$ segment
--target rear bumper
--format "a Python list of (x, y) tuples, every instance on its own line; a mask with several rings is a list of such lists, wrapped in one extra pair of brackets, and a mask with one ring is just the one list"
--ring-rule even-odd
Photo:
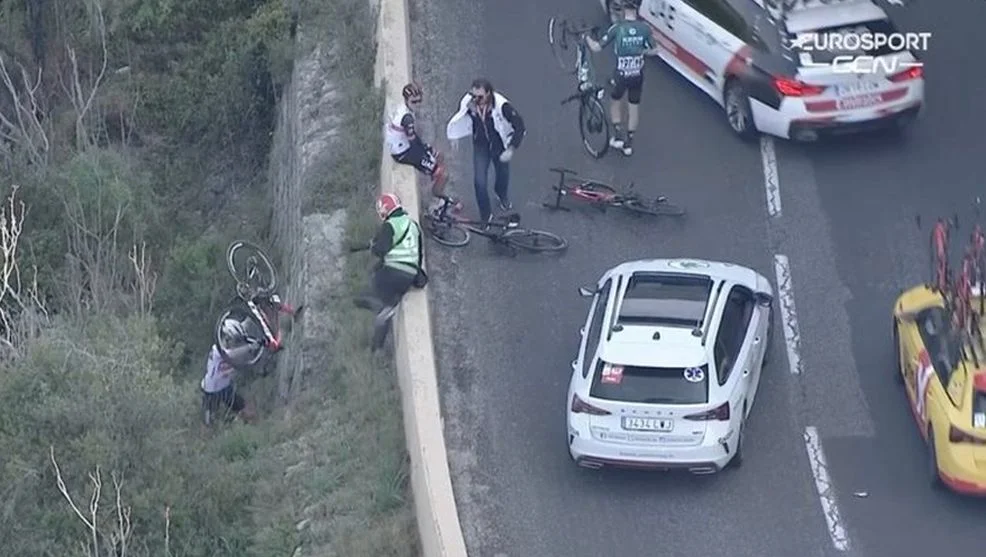
[(723, 470), (736, 452), (736, 433), (732, 430), (721, 443), (708, 437), (701, 445), (686, 447), (665, 447), (611, 443), (600, 441), (589, 436), (587, 431), (582, 434), (569, 427), (568, 442), (570, 454), (577, 465), (590, 469), (611, 468), (636, 469), (659, 471), (668, 471), (681, 470), (696, 474), (713, 474)]
[(903, 125), (915, 119), (920, 113), (922, 104), (916, 104), (899, 111), (890, 113), (872, 119), (848, 122), (825, 118), (792, 119), (787, 136), (795, 140), (802, 139), (807, 135), (815, 135), (819, 138), (871, 132)]
[(959, 494), (980, 497), (986, 497), (986, 483), (982, 483), (958, 478), (949, 475), (939, 471), (939, 474), (944, 484), (953, 491)]
[(938, 445), (938, 455), (939, 475), (943, 483), (954, 492), (965, 495), (986, 497), (986, 470), (977, 465), (975, 458), (966, 451), (956, 450), (952, 445), (941, 442)]

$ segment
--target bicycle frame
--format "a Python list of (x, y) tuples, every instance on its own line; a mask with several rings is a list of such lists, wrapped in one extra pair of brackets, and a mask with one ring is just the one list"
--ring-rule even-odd
[(566, 29), (564, 33), (570, 33), (578, 36), (576, 52), (576, 72), (578, 83), (577, 88), (578, 92), (562, 101), (562, 106), (576, 100), (581, 99), (587, 96), (595, 95), (601, 101), (605, 95), (605, 88), (597, 84), (594, 79), (595, 73), (591, 58), (591, 53), (586, 40), (589, 31), (577, 33)]
[[(554, 209), (569, 210), (560, 205), (562, 197), (568, 196), (578, 199), (584, 202), (604, 208), (608, 206), (618, 207), (629, 202), (641, 202), (640, 198), (632, 192), (633, 187), (632, 183), (628, 188), (628, 192), (623, 193), (615, 192), (593, 191), (586, 189), (584, 185), (597, 182), (580, 178), (572, 172), (557, 167), (550, 170), (559, 173), (559, 182), (555, 189), (556, 193), (555, 204), (546, 206)], [(567, 174), (571, 174), (573, 178), (580, 181), (579, 185), (571, 186), (566, 184), (565, 178)]]
[(296, 311), (292, 306), (282, 303), (277, 295), (264, 292), (259, 292), (245, 302), (250, 312), (259, 323), (264, 335), (263, 344), (266, 349), (273, 353), (283, 348), (283, 336), (279, 324), (279, 314), (293, 315)]

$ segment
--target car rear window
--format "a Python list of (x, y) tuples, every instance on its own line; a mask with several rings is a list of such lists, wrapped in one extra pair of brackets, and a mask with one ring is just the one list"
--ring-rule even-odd
[[(898, 32), (895, 27), (888, 19), (882, 19), (848, 25), (821, 28), (808, 32), (808, 34), (828, 37), (834, 35), (887, 35)], [(806, 51), (797, 48), (793, 49), (800, 61), (802, 51), (808, 53), (813, 63), (830, 63), (838, 56), (870, 56), (877, 57), (891, 54), (896, 51), (887, 45), (882, 45), (878, 48), (871, 50), (861, 48), (854, 50), (834, 50), (830, 48), (824, 50), (814, 49)]]
[(623, 402), (665, 404), (699, 404), (708, 402), (708, 366), (689, 368), (663, 368), (613, 365), (600, 359), (597, 364), (589, 395), (594, 398)]

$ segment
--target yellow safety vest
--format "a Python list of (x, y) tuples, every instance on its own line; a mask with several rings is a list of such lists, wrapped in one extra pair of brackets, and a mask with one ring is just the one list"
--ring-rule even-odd
[(414, 274), (418, 273), (418, 268), (420, 245), (420, 232), (416, 224), (407, 214), (390, 217), (387, 221), (391, 224), (393, 231), (394, 244), (384, 257), (384, 265)]

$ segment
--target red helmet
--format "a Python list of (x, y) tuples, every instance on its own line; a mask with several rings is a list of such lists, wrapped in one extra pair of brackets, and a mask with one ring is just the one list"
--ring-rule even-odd
[(379, 195), (376, 202), (376, 209), (378, 214), (381, 219), (386, 219), (395, 211), (403, 208), (399, 198), (396, 194), (388, 193)]

